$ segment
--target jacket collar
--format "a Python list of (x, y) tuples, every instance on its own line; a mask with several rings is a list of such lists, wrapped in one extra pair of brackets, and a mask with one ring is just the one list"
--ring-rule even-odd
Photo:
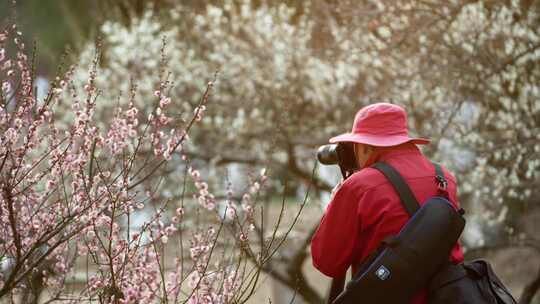
[(379, 161), (384, 161), (399, 155), (410, 154), (421, 154), (420, 150), (415, 144), (411, 143), (405, 143), (397, 146), (385, 147), (377, 147), (375, 152), (369, 158), (363, 168), (370, 166), (375, 163)]

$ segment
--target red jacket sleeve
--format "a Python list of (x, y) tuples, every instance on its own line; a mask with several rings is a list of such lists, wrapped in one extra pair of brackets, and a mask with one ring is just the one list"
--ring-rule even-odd
[(335, 193), (325, 212), (317, 230), (314, 235), (311, 244), (311, 252), (314, 267), (329, 277), (338, 277), (344, 275), (353, 261), (353, 254), (357, 243), (358, 232), (360, 228), (360, 221), (358, 213), (359, 196), (357, 191), (347, 179)]

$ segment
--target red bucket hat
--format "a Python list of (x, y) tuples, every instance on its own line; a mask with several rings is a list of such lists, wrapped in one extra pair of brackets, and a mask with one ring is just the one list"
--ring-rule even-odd
[(376, 103), (367, 106), (359, 110), (356, 114), (351, 132), (336, 136), (330, 139), (330, 143), (347, 142), (352, 142), (381, 147), (395, 146), (403, 143), (410, 142), (417, 144), (428, 144), (430, 139), (409, 137), (407, 123), (407, 115), (404, 109), (400, 106), (388, 103)]

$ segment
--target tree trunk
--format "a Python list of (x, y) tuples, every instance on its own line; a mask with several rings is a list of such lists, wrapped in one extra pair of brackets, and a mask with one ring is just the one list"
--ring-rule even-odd
[(519, 301), (519, 304), (530, 304), (534, 297), (540, 287), (540, 268), (536, 276), (530, 283), (526, 285), (523, 291)]

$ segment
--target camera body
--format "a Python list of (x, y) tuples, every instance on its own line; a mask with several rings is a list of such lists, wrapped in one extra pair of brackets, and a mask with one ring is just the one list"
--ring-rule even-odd
[(349, 176), (356, 171), (358, 167), (354, 151), (354, 143), (350, 142), (341, 142), (337, 144), (322, 145), (317, 152), (317, 157), (320, 163), (327, 165), (339, 165), (340, 168), (344, 177), (345, 178)]

